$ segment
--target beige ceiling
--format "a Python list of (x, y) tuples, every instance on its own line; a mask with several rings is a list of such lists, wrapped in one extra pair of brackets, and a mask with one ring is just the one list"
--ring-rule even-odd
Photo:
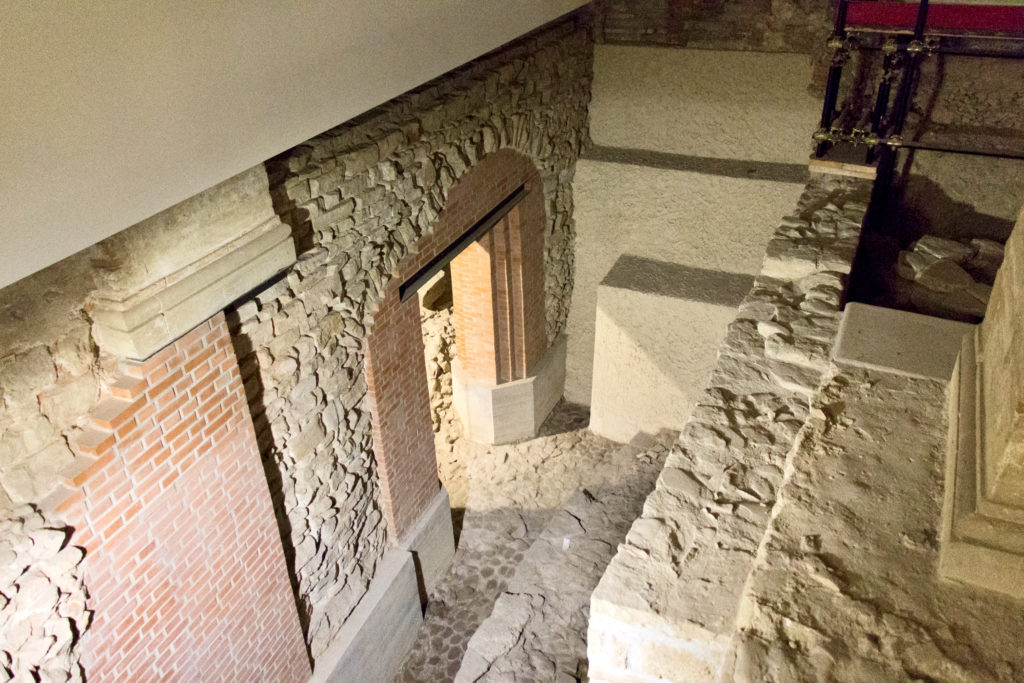
[(215, 0), (67, 2), (63, 0), (9, 0), (0, 6), (0, 288), (156, 213), (204, 189), (586, 3), (582, 0)]

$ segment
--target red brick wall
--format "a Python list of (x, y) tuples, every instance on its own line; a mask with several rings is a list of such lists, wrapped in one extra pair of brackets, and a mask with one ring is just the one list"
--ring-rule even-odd
[(83, 639), (83, 664), (90, 683), (137, 681), (267, 681), (286, 683), (308, 680), (310, 669), (273, 510), (234, 353), (222, 314), (218, 314), (143, 363), (123, 365), (125, 373), (93, 414), (94, 427), (77, 440), (79, 452), (95, 461), (71, 480), (72, 492), (55, 507), (75, 529), (71, 542), (86, 548), (85, 576), (95, 620)]
[(469, 246), (452, 261), (450, 267), (452, 286), (457, 355), (467, 377), (496, 384), (499, 380), (499, 353), (495, 340), (498, 333), (495, 328), (498, 323), (498, 306), (494, 299), (494, 284), (492, 280), (495, 259), (493, 234), (489, 233)]
[(530, 159), (507, 149), (489, 155), (465, 172), (452, 187), (433, 233), (419, 241), (412, 252), (399, 266), (386, 291), (367, 340), (366, 367), (368, 391), (373, 420), (374, 452), (391, 542), (401, 539), (439, 489), (417, 299), (399, 304), (397, 288), (522, 184), (526, 183), (527, 193), (503, 229), (509, 233), (500, 258), (512, 267), (503, 287), (511, 287), (522, 311), (510, 315), (521, 320), (513, 349), (497, 350), (501, 327), (495, 322), (494, 235), (486, 236), (466, 250), (452, 267), (457, 354), (468, 377), (498, 379), (501, 354), (518, 353), (527, 375), (546, 350), (543, 268), (545, 213), (542, 184)]

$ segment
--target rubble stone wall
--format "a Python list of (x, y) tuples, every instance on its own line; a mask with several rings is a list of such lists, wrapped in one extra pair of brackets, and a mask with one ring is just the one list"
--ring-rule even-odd
[(0, 513), (0, 680), (35, 681), (42, 683), (80, 683), (85, 679), (79, 662), (81, 637), (90, 625), (92, 614), (87, 605), (87, 595), (82, 581), (80, 567), (84, 554), (80, 548), (68, 544), (70, 530), (44, 516), (38, 509), (28, 505)]
[(590, 92), (592, 49), (587, 27), (574, 18), (545, 29), (378, 108), (358, 120), (325, 133), (267, 163), (276, 210), (294, 229), (300, 257), (285, 277), (238, 305), (231, 314), (235, 343), (302, 608), (313, 656), (320, 654), (362, 596), (389, 539), (375, 462), (366, 374), (366, 340), (388, 285), (403, 259), (433, 232), (453, 183), (485, 156), (506, 148), (528, 158), (539, 173), (545, 213), (544, 243), (545, 327), (549, 342), (564, 328), (571, 293), (573, 236), (571, 183), (576, 158), (587, 141), (587, 108)]
[(811, 52), (820, 48), (831, 24), (832, 3), (826, 0), (722, 0), (707, 2), (694, 2), (690, 0), (604, 0), (601, 4), (601, 35), (605, 41), (681, 46), (706, 49)]

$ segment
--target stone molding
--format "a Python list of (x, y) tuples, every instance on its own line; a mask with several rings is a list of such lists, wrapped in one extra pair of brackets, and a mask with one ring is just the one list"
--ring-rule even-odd
[(1019, 598), (1024, 597), (1024, 509), (993, 500), (987, 494), (985, 470), (985, 406), (981, 389), (982, 336), (978, 329), (966, 336), (955, 368), (949, 396), (949, 437), (946, 464), (939, 576), (943, 578), (971, 584)]
[(173, 273), (162, 278), (138, 291), (125, 294), (110, 292), (95, 292), (92, 297), (93, 332), (102, 350), (126, 359), (143, 360), (255, 287), (295, 262), (295, 251), (290, 228), (275, 217), (267, 220), (247, 233)]

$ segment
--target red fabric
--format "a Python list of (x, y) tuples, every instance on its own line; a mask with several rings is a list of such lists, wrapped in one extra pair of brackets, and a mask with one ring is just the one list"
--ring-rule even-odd
[[(1024, 34), (1024, 7), (941, 4), (930, 4), (928, 10), (927, 29), (935, 29)], [(918, 7), (916, 3), (897, 2), (873, 0), (854, 0), (848, 4), (847, 26), (862, 26), (904, 28), (912, 30), (916, 22)]]

